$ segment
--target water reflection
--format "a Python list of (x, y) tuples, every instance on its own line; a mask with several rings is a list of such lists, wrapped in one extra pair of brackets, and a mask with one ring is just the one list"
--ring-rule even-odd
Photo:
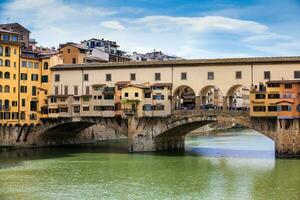
[(127, 154), (126, 141), (104, 143), (99, 145), (79, 146), (60, 148), (26, 149), (0, 153), (0, 199), (28, 199), (32, 200), (39, 199), (145, 199), (253, 199), (299, 199), (300, 177), (300, 160), (274, 160), (274, 145), (272, 141), (251, 130), (238, 130), (229, 132), (220, 133), (214, 136), (191, 136), (186, 139), (186, 153), (151, 153)]

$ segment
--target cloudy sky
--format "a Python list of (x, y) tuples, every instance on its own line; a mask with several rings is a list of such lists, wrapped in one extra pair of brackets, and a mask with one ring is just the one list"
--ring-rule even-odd
[(117, 41), (123, 50), (130, 52), (136, 51), (143, 53), (157, 49), (169, 54), (189, 58), (209, 58), (232, 57), (267, 56), (300, 55), (300, 0), (220, 0), (95, 0), (91, 1), (85, 0), (12, 0), (4, 1), (0, 0), (0, 23), (13, 22), (19, 22), (31, 30), (33, 38), (37, 39), (40, 45), (51, 47), (69, 41), (79, 42), (92, 37), (109, 39)]

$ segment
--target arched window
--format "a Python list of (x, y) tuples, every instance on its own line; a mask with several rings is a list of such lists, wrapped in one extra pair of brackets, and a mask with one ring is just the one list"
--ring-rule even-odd
[(0, 85), (0, 93), (4, 92), (3, 91), (3, 87), (4, 86)]
[(48, 70), (49, 65), (48, 62), (44, 62), (43, 68), (44, 70)]
[(6, 99), (4, 102), (4, 107), (5, 109), (9, 109), (9, 104), (10, 106), (9, 102), (10, 104), (9, 100)]
[(1, 71), (0, 73), (0, 79), (4, 78), (3, 77), (3, 73)]
[(3, 56), (3, 48), (4, 47), (0, 46), (0, 56)]
[(11, 51), (10, 47), (5, 47), (5, 56), (10, 56), (10, 53)]
[(5, 65), (6, 67), (10, 67), (10, 60), (5, 60)]
[(5, 80), (6, 79), (10, 79), (10, 73), (9, 72), (5, 72), (4, 75)]
[(10, 91), (10, 88), (7, 84), (4, 88), (4, 92), (7, 93), (11, 92)]
[[(0, 59), (0, 66), (3, 66), (3, 61), (4, 60)], [(1, 57), (1, 53), (0, 55)]]

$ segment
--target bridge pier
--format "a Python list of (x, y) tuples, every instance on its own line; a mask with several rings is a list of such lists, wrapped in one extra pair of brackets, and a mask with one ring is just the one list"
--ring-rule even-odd
[(163, 151), (176, 151), (184, 149), (184, 136), (178, 135), (158, 136), (165, 130), (167, 130), (166, 119), (157, 117), (155, 118), (138, 118), (133, 115), (128, 116), (128, 152), (140, 152)]
[(274, 137), (275, 145), (276, 156), (279, 157), (287, 157), (285, 158), (292, 157), (300, 157), (300, 134), (299, 130), (300, 126), (300, 119), (279, 119), (277, 123), (277, 132)]

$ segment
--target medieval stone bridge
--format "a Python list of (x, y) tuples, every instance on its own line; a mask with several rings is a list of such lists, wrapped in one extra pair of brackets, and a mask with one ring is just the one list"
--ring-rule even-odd
[(141, 117), (139, 118), (134, 115), (128, 115), (125, 117), (79, 117), (52, 119), (46, 120), (41, 124), (36, 125), (14, 126), (0, 126), (0, 140), (2, 145), (23, 146), (49, 146), (82, 143), (96, 141), (94, 125), (103, 132), (109, 132), (118, 135), (122, 135), (128, 138), (128, 146), (129, 152), (156, 151), (172, 151), (184, 149), (184, 145), (185, 135), (198, 128), (211, 123), (225, 123), (238, 124), (256, 130), (274, 141), (275, 145), (276, 154), (282, 156), (299, 155), (300, 151), (300, 136), (299, 131), (300, 123), (298, 119), (294, 120), (278, 120), (275, 118), (251, 118), (248, 111), (222, 110), (218, 109), (214, 110), (195, 109), (193, 110), (177, 110), (173, 111), (172, 115), (165, 117)]

